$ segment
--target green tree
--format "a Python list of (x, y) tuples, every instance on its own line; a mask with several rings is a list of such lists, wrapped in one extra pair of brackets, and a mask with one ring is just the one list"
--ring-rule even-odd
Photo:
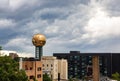
[(33, 77), (33, 81), (37, 81), (35, 77)]
[(112, 74), (112, 78), (115, 80), (120, 81), (120, 75), (117, 71), (116, 73)]
[(0, 46), (0, 56), (3, 55), (1, 54), (2, 46)]
[(67, 81), (73, 81), (73, 78), (69, 78), (69, 80)]
[(2, 46), (0, 46), (0, 50), (2, 50)]
[(43, 76), (43, 81), (52, 81), (48, 74), (46, 72)]
[(7, 56), (3, 56), (5, 57), (0, 57), (0, 81), (28, 81), (28, 78), (25, 72), (26, 71), (20, 70), (19, 69), (19, 63)]
[(67, 81), (79, 81), (79, 79), (77, 78), (71, 78)]

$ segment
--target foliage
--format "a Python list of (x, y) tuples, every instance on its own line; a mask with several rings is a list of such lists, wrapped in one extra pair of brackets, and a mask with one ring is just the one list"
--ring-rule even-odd
[(33, 77), (33, 81), (37, 81), (35, 77)]
[(75, 78), (69, 78), (69, 80), (67, 81), (79, 81), (81, 80), (77, 78), (79, 77)]
[(19, 70), (19, 63), (15, 61), (9, 57), (7, 56), (3, 56), (5, 57), (0, 57), (0, 81), (28, 81), (28, 78), (26, 74), (25, 75), (25, 71), (21, 70)]
[(73, 78), (70, 78), (69, 81), (73, 81)]
[(112, 74), (112, 78), (118, 81), (120, 81), (120, 75), (117, 71), (116, 73)]
[(43, 76), (43, 81), (52, 81), (48, 74), (46, 72)]
[(0, 46), (0, 50), (2, 50), (2, 46)]
[(0, 56), (3, 55), (1, 54), (2, 46), (0, 46)]

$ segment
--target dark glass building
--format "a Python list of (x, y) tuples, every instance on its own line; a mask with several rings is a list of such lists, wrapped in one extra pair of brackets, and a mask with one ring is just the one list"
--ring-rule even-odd
[(82, 78), (87, 76), (91, 76), (92, 74), (92, 56), (97, 56), (95, 55), (99, 56), (99, 61), (100, 71), (100, 75), (102, 76), (106, 76), (111, 77), (113, 73), (118, 72), (120, 73), (120, 66), (119, 68), (120, 62), (120, 53), (80, 53), (80, 51), (70, 51), (70, 53), (55, 53), (52, 55), (58, 58), (59, 59), (63, 59), (61, 58), (67, 59), (68, 63), (68, 78)]

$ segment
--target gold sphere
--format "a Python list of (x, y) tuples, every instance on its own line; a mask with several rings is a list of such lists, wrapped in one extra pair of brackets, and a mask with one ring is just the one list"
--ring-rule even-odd
[(32, 39), (32, 41), (33, 45), (38, 46), (44, 46), (46, 42), (46, 37), (44, 35), (40, 34), (35, 34)]

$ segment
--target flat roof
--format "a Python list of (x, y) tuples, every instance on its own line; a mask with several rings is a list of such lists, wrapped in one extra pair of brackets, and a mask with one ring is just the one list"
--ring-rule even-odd
[(53, 55), (63, 55), (61, 56), (67, 55), (76, 56), (74, 55), (81, 56), (97, 56), (95, 55), (101, 56), (105, 56), (116, 55), (120, 55), (120, 53), (80, 53), (80, 50), (79, 52), (77, 51), (70, 51), (70, 53), (53, 53)]

